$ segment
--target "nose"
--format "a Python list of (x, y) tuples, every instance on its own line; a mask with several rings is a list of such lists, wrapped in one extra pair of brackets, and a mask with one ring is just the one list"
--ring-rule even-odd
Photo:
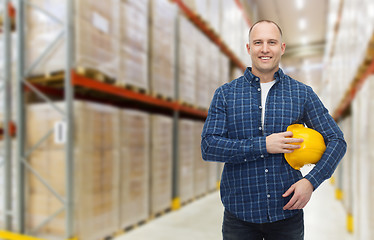
[(268, 46), (266, 42), (262, 45), (262, 47), (261, 51), (264, 53), (267, 53), (269, 49), (268, 50)]

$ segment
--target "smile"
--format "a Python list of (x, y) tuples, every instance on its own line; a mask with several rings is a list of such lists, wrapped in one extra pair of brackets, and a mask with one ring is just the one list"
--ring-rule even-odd
[(272, 58), (270, 57), (259, 57), (263, 60), (270, 60)]

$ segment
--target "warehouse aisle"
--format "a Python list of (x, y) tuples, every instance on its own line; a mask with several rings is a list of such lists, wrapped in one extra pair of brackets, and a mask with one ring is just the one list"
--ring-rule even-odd
[[(114, 240), (146, 240), (150, 239), (155, 240), (212, 240), (221, 239), (221, 225), (223, 208), (219, 198), (219, 192), (215, 192), (188, 205), (177, 211), (167, 214), (123, 235), (119, 236)], [(352, 236), (346, 232), (345, 223), (346, 216), (342, 203), (334, 199), (334, 188), (327, 180), (317, 190), (312, 197), (311, 201), (305, 209), (305, 240), (353, 240)]]

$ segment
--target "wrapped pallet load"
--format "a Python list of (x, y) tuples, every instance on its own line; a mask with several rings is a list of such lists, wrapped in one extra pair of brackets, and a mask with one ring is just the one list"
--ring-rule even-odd
[(135, 110), (121, 110), (120, 123), (120, 152), (121, 156), (120, 165), (120, 224), (119, 229), (127, 228), (127, 227), (135, 225), (142, 221), (146, 220), (149, 215), (149, 130), (149, 114)]
[(221, 53), (220, 54), (220, 85), (222, 85), (230, 81), (231, 81), (230, 76), (230, 61), (228, 57), (225, 54)]
[(179, 63), (178, 70), (179, 92), (179, 99), (181, 103), (192, 105), (195, 105), (195, 101), (196, 69), (196, 61), (197, 57), (196, 46), (196, 27), (184, 16), (180, 15), (179, 18), (178, 36), (179, 58), (178, 65)]
[[(70, 50), (74, 57), (74, 68), (97, 71), (116, 79), (118, 75), (118, 56), (117, 52), (118, 36), (118, 29), (117, 25), (119, 21), (118, 16), (118, 0), (97, 1), (83, 0), (75, 0), (74, 5), (75, 13), (73, 19), (73, 25), (75, 30), (73, 36), (74, 47)], [(26, 46), (27, 55), (26, 62), (27, 67), (30, 67), (42, 54), (55, 39), (62, 33), (66, 19), (67, 6), (66, 1), (54, 0), (30, 0), (30, 4), (26, 7), (26, 21), (27, 25)], [(65, 66), (65, 39), (63, 34), (50, 50), (42, 59), (39, 65), (32, 71), (31, 75), (42, 75), (54, 73), (64, 70)], [(52, 18), (43, 12), (47, 12), (55, 18)]]
[(177, 168), (178, 174), (178, 187), (177, 185), (180, 201), (182, 204), (188, 202), (194, 198), (194, 159), (195, 155), (194, 142), (195, 141), (194, 134), (194, 123), (192, 120), (182, 119), (179, 122), (179, 130), (178, 153), (178, 164)]
[(151, 116), (151, 144), (150, 148), (151, 164), (151, 169), (150, 174), (151, 180), (150, 182), (151, 214), (154, 215), (158, 214), (170, 208), (171, 207), (172, 193), (172, 157), (173, 135), (173, 118), (157, 114)]
[(210, 104), (210, 100), (212, 100), (208, 97), (214, 95), (209, 91), (211, 91), (210, 87), (211, 71), (206, 71), (211, 65), (210, 60), (210, 56), (209, 58), (211, 48), (209, 47), (211, 43), (209, 39), (201, 32), (197, 30), (196, 35), (196, 49), (199, 57), (195, 58), (196, 70), (196, 105), (201, 108), (208, 109)]
[(177, 11), (176, 4), (173, 3), (167, 0), (150, 0), (151, 7), (150, 42), (150, 77), (151, 75), (150, 84), (150, 89), (153, 95), (159, 95), (166, 98), (174, 99), (175, 86), (174, 82), (175, 76), (174, 77), (175, 59), (175, 23)]
[(149, 28), (148, 13), (148, 9), (149, 0), (120, 0), (120, 20), (119, 24), (120, 28), (119, 53), (119, 72), (118, 85), (130, 85), (147, 91), (149, 90), (148, 75), (148, 34)]
[[(208, 97), (210, 103), (212, 99), (215, 91), (220, 85), (221, 81), (221, 71), (219, 70), (215, 71), (212, 71), (211, 76), (210, 74), (209, 92)], [(219, 59), (220, 51), (216, 44), (211, 44), (210, 47), (210, 57), (209, 61), (212, 65), (213, 64), (219, 68), (217, 69), (221, 69), (220, 64), (220, 57)]]
[[(74, 193), (74, 223), (75, 235), (82, 239), (92, 239), (103, 238), (117, 230), (118, 220), (118, 170), (119, 152), (117, 134), (119, 125), (118, 120), (118, 110), (109, 106), (85, 102), (75, 101), (73, 107), (75, 112), (74, 125), (74, 183), (73, 187)], [(49, 239), (56, 237), (64, 237), (66, 230), (66, 215), (63, 209), (63, 204), (36, 176), (32, 171), (26, 171), (26, 177), (27, 181), (26, 192), (27, 203), (26, 208), (26, 227), (31, 230), (38, 226), (53, 214), (59, 213), (49, 222), (37, 231), (37, 235)], [(66, 165), (64, 144), (58, 143), (52, 133), (28, 158), (28, 163), (64, 200), (66, 192)], [(54, 109), (48, 104), (30, 104), (28, 111), (29, 121), (27, 121), (27, 145), (32, 148), (56, 123), (61, 121), (61, 114)], [(63, 109), (62, 103), (56, 105)]]
[(200, 121), (195, 121), (194, 124), (194, 143), (195, 147), (194, 148), (195, 152), (194, 171), (194, 190), (195, 196), (199, 197), (208, 192), (208, 172), (209, 164), (217, 165), (213, 162), (206, 162), (202, 159), (201, 150), (201, 135), (204, 124), (204, 122)]

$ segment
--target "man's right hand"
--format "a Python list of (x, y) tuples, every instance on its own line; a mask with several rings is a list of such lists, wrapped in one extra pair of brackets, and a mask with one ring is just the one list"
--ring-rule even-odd
[[(271, 154), (282, 153), (291, 153), (296, 149), (300, 148), (300, 146), (298, 143), (304, 142), (302, 138), (292, 138), (294, 134), (290, 131), (286, 131), (288, 132), (275, 133), (270, 135), (266, 137), (266, 144), (267, 152)], [(292, 144), (292, 143), (297, 143), (296, 144)]]

